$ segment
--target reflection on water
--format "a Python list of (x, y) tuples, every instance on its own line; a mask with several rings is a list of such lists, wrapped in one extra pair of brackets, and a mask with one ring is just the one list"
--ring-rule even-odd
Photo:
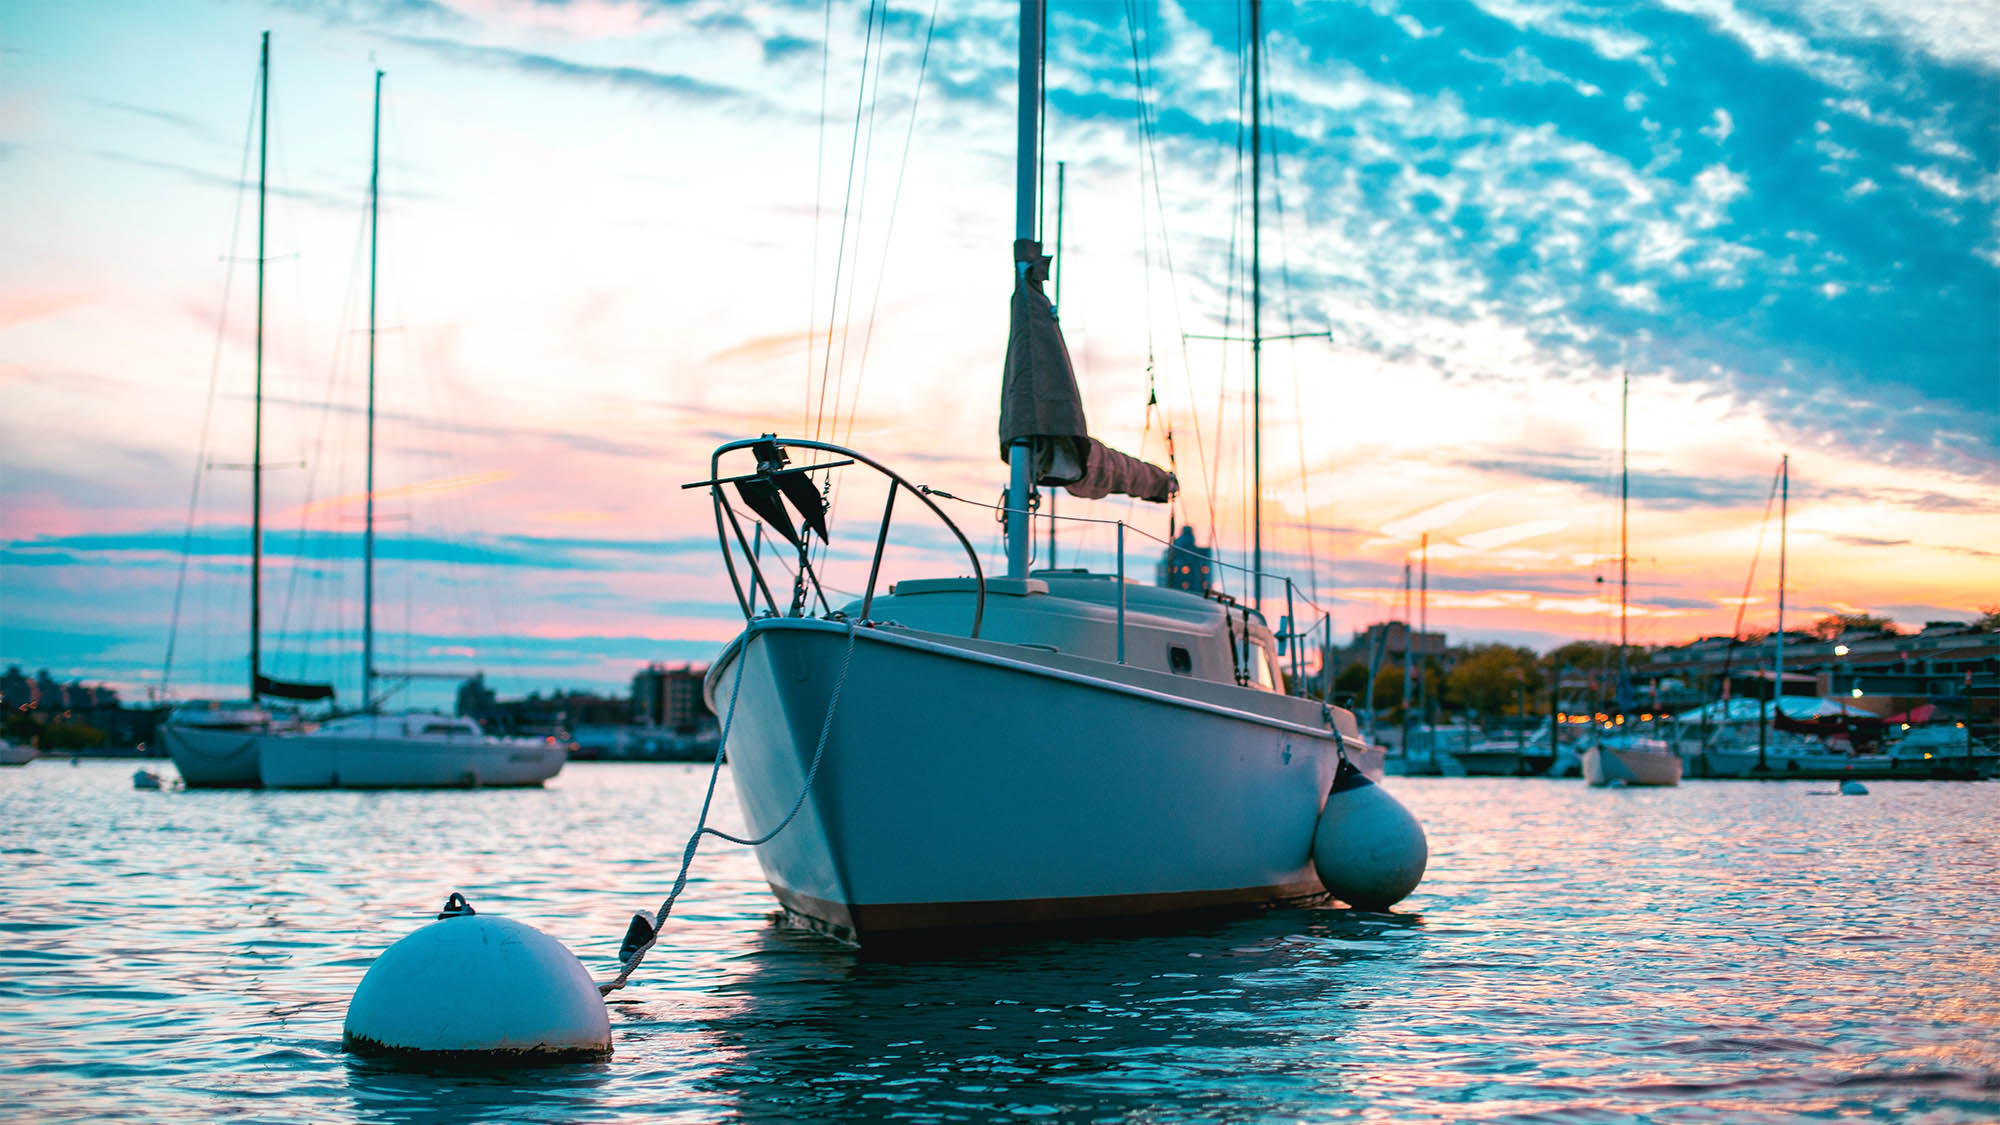
[(701, 1083), (756, 1116), (841, 1117), (949, 1111), (983, 1117), (1007, 1113), (1129, 1117), (1182, 1098), (1189, 1113), (1258, 1115), (1277, 1088), (1308, 1096), (1321, 1085), (1300, 1072), (1320, 1042), (1341, 1037), (1350, 1022), (1338, 998), (1355, 975), (1386, 984), (1407, 968), (1403, 921), (1344, 912), (1281, 911), (1177, 934), (1044, 942), (912, 961), (876, 961), (830, 951), (813, 938), (767, 935), (747, 973), (718, 990), (714, 1014), (703, 1021), (713, 1034), (715, 1072)]
[(342, 1056), (339, 1029), (350, 992), (380, 949), (427, 922), (449, 890), (551, 932), (605, 973), (630, 912), (658, 903), (700, 799), (699, 767), (576, 764), (545, 791), (437, 794), (134, 792), (128, 765), (41, 763), (0, 776), (0, 1080), (17, 1112), (47, 1119), (264, 1119), (406, 1121), (661, 1119), (1155, 1120), (1330, 1119), (1790, 1120), (1855, 1116), (1952, 1121), (2000, 1117), (2000, 893), (1992, 784), (1879, 783), (1868, 798), (1819, 797), (1811, 784), (1698, 783), (1671, 790), (1592, 791), (1575, 782), (1403, 778), (1394, 788), (1428, 826), (1432, 873), (1401, 915), (1290, 909), (1138, 933), (873, 959), (778, 925), (751, 854), (709, 841), (662, 944), (611, 1007), (617, 1055), (609, 1063), (500, 1074), (412, 1074)]

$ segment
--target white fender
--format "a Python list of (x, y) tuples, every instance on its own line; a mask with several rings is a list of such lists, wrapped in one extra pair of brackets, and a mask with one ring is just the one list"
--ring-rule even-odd
[(1355, 908), (1384, 911), (1410, 894), (1422, 879), (1428, 860), (1427, 839), (1420, 823), (1401, 803), (1343, 758), (1315, 829), (1312, 861), (1321, 880), (1331, 894)]

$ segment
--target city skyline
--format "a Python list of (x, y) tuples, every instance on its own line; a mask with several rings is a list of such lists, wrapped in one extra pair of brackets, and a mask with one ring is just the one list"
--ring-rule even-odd
[[(505, 689), (618, 683), (647, 661), (708, 661), (739, 623), (698, 480), (717, 441), (769, 431), (847, 440), (924, 483), (987, 504), (1004, 482), (993, 439), (1012, 233), (1013, 35), (1007, 4), (884, 6), (437, 2), (36, 6), (0, 33), (11, 76), (0, 122), (0, 179), (16, 202), (0, 220), (1, 662), (112, 685), (135, 702), (159, 683), (178, 585), (175, 691), (242, 694), (248, 495), (250, 351), (247, 178), (258, 33), (272, 30), (272, 199), (266, 334), (267, 639), (277, 675), (358, 677), (361, 242), (372, 71), (384, 69), (379, 614), (390, 666), (484, 673)], [(1773, 625), (1778, 529), (1766, 507), (1779, 457), (1791, 454), (1786, 624), (1840, 612), (1967, 621), (2000, 595), (2000, 17), (1955, 5), (1674, 3), (1622, 13), (1494, 0), (1401, 13), (1359, 5), (1265, 6), (1270, 126), (1264, 202), (1265, 332), (1330, 334), (1264, 349), (1264, 537), (1271, 568), (1303, 574), (1341, 637), (1403, 614), (1402, 570), (1428, 535), (1428, 629), (1533, 647), (1617, 637), (1619, 382), (1631, 376), (1630, 626), (1634, 644), (1668, 645), (1731, 629), (1756, 555), (1745, 628)], [(1065, 162), (1061, 310), (1095, 432), (1112, 445), (1162, 461), (1170, 424), (1185, 496), (1173, 512), (1237, 566), (1247, 561), (1246, 351), (1194, 337), (1245, 333), (1248, 229), (1239, 136), (1244, 28), (1229, 4), (1121, 6), (1051, 5), (1047, 154)], [(1058, 508), (1168, 537), (1167, 510), (1062, 496)], [(1066, 529), (1059, 562), (1109, 560), (1106, 529)], [(990, 566), (999, 553), (988, 512), (952, 510)], [(1136, 125), (1135, 53), (1147, 79), (1147, 131)], [(923, 545), (898, 558), (911, 568), (952, 563)], [(865, 503), (834, 516), (871, 524)]]

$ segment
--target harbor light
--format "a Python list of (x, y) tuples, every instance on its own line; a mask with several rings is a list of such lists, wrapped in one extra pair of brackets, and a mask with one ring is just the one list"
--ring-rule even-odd
[(1850, 651), (1848, 646), (1842, 644), (1835, 647), (1833, 651), (1835, 656), (1843, 657), (1847, 655)]
[(1859, 698), (1862, 696), (1863, 692), (1861, 687), (1858, 685), (1851, 689), (1851, 698)]

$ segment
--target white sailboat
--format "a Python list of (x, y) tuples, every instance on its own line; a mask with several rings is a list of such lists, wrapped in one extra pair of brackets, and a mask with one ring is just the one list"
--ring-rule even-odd
[(264, 734), (300, 729), (296, 713), (268, 708), (260, 701), (266, 696), (306, 701), (332, 698), (330, 686), (287, 683), (264, 676), (261, 660), (262, 487), (262, 429), (263, 343), (269, 92), (270, 84), (270, 33), (265, 31), (261, 39), (259, 73), (259, 126), (257, 270), (253, 405), (252, 502), (249, 644), (249, 697), (239, 701), (195, 701), (175, 707), (161, 729), (162, 741), (187, 788), (240, 788), (260, 785), (257, 739)]
[[(1628, 786), (1678, 786), (1685, 766), (1680, 755), (1663, 739), (1624, 731), (1608, 735), (1599, 730), (1592, 744), (1582, 754), (1582, 770), (1588, 785), (1602, 788), (1615, 783)], [(1617, 685), (1617, 709), (1621, 723), (1627, 718), (1625, 702), (1627, 697), (1627, 595), (1629, 559), (1627, 517), (1629, 485), (1627, 426), (1629, 413), (1629, 373), (1623, 377), (1621, 392), (1621, 451), (1619, 667)]]
[[(1048, 271), (1035, 230), (1041, 2), (1026, 0), (1021, 13), (1020, 118), (1014, 289), (999, 438), (1012, 477), (1005, 503), (1007, 574), (988, 578), (972, 545), (925, 491), (865, 454), (825, 442), (761, 437), (727, 443), (714, 453), (709, 480), (724, 557), (748, 624), (712, 665), (704, 690), (728, 732), (727, 751), (744, 816), (761, 841), (756, 854), (775, 896), (797, 921), (864, 945), (938, 931), (1044, 924), (1079, 926), (1111, 919), (1315, 899), (1328, 894), (1313, 855), (1322, 810), (1358, 777), (1349, 759), (1369, 752), (1349, 711), (1284, 693), (1283, 666), (1274, 634), (1254, 606), (1126, 581), (1121, 524), (1118, 573), (1029, 571), (1030, 497), (1038, 485), (1061, 485), (1088, 499), (1118, 492), (1163, 502), (1177, 486), (1171, 475), (1090, 438), (1065, 344), (1042, 285)], [(833, 609), (812, 563), (812, 535), (826, 539), (826, 506), (807, 473), (844, 467), (880, 473), (889, 492), (863, 597)], [(878, 597), (875, 584), (896, 500), (912, 496), (943, 524), (963, 549), (972, 575), (901, 581)], [(774, 599), (730, 491), (798, 555), (789, 607)], [(1365, 866), (1365, 846), (1332, 861)], [(1261, 540), (1254, 573), (1261, 589)]]
[(376, 71), (370, 191), (370, 249), (368, 315), (368, 386), (364, 553), (362, 712), (296, 730), (253, 737), (261, 782), (267, 788), (394, 788), (539, 785), (560, 771), (567, 757), (567, 748), (557, 739), (487, 736), (474, 719), (428, 713), (380, 714), (373, 686), (379, 677), (373, 658), (374, 482), (376, 295), (376, 239), (379, 215), (379, 150), (382, 71)]
[[(538, 785), (561, 769), (567, 750), (554, 739), (495, 738), (484, 735), (473, 720), (436, 715), (381, 716), (374, 710), (373, 613), (374, 451), (375, 231), (379, 200), (379, 120), (381, 72), (376, 72), (376, 149), (370, 187), (370, 226), (368, 466), (364, 598), (362, 714), (316, 723), (302, 722), (294, 711), (266, 707), (265, 697), (307, 702), (333, 699), (331, 685), (284, 682), (264, 675), (261, 662), (262, 474), (262, 362), (267, 123), (260, 126), (255, 422), (252, 464), (252, 549), (249, 650), (251, 696), (245, 701), (187, 703), (176, 708), (162, 728), (162, 740), (187, 787), (269, 787), (274, 788), (483, 786)], [(269, 32), (263, 38), (260, 59), (260, 123), (268, 122)]]

